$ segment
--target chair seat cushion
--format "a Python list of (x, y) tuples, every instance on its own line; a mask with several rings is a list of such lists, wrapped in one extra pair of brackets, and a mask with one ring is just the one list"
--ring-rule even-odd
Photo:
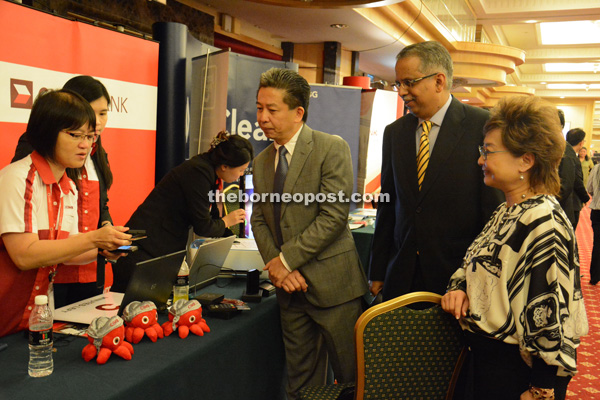
[[(303, 388), (299, 393), (298, 399), (303, 400), (337, 400), (340, 395), (344, 389), (354, 387), (354, 383), (347, 383), (345, 384), (324, 385), (316, 386), (311, 386)], [(350, 400), (354, 398), (353, 394), (350, 398)]]

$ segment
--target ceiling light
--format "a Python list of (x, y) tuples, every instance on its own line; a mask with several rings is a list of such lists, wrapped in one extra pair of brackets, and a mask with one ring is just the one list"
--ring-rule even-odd
[(600, 26), (592, 21), (568, 21), (566, 22), (556, 22), (540, 23), (540, 30), (543, 45), (555, 45), (578, 44), (595, 44), (600, 43)]
[(343, 29), (348, 28), (348, 25), (344, 24), (337, 23), (339, 24), (331, 24), (330, 27), (336, 29)]
[(531, 24), (539, 22), (536, 20), (526, 20), (525, 23)]
[(567, 84), (564, 83), (560, 84), (549, 84), (547, 85), (547, 89), (554, 90), (581, 90), (596, 89), (600, 89), (600, 84)]
[(598, 69), (598, 63), (545, 63), (544, 66), (546, 72), (592, 72)]
[(540, 82), (540, 84), (544, 85), (548, 82)]

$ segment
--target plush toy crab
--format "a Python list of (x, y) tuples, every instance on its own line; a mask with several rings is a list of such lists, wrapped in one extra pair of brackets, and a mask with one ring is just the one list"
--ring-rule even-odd
[(97, 355), (97, 364), (105, 364), (113, 352), (122, 358), (127, 360), (131, 359), (134, 352), (132, 345), (124, 340), (125, 329), (122, 320), (118, 315), (110, 318), (106, 317), (99, 317), (94, 319), (89, 326), (87, 330), (89, 344), (86, 345), (82, 351), (82, 356), (87, 363)]
[(157, 323), (158, 315), (156, 305), (151, 301), (133, 301), (126, 306), (123, 312), (123, 318), (126, 326), (125, 333), (125, 337), (128, 342), (136, 344), (140, 342), (145, 333), (152, 342), (156, 342), (158, 338), (163, 338), (163, 328)]
[(162, 326), (165, 335), (168, 336), (177, 329), (181, 339), (188, 337), (190, 331), (199, 336), (203, 336), (205, 332), (210, 332), (210, 329), (202, 317), (202, 311), (200, 303), (196, 300), (190, 300), (180, 299), (173, 304), (169, 310), (169, 321), (162, 324)]

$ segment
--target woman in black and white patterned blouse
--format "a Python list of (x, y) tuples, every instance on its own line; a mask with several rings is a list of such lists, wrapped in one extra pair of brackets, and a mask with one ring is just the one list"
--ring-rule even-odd
[(482, 167), (485, 184), (503, 191), (507, 201), (499, 206), (483, 230), (468, 249), (461, 268), (454, 273), (442, 301), (442, 308), (459, 319), (472, 352), (473, 388), (476, 399), (526, 400), (531, 399), (564, 399), (568, 382), (576, 372), (576, 352), (581, 336), (587, 334), (588, 326), (582, 297), (577, 246), (573, 228), (555, 197), (559, 193), (560, 182), (557, 170), (565, 145), (555, 107), (536, 97), (519, 96), (501, 100), (492, 111), (491, 117), (484, 128), (484, 141), (478, 162)]

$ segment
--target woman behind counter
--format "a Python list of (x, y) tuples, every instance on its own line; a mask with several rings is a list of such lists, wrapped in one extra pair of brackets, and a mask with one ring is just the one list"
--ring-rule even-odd
[[(128, 228), (108, 226), (88, 233), (78, 234), (77, 197), (76, 185), (67, 177), (66, 168), (82, 168), (92, 145), (96, 139), (94, 111), (86, 100), (76, 93), (67, 90), (47, 91), (38, 97), (33, 105), (27, 127), (26, 138), (35, 151), (24, 158), (7, 166), (0, 171), (0, 238), (0, 337), (27, 328), (29, 315), (36, 295), (47, 294), (53, 299), (52, 287), (57, 265), (63, 263), (82, 264), (91, 262), (97, 257), (99, 248), (113, 250), (122, 245), (130, 244), (131, 235), (124, 233)], [(117, 258), (106, 251), (102, 251), (103, 256)]]
[[(78, 197), (78, 209), (79, 231), (83, 233), (99, 228), (107, 224), (112, 224), (112, 219), (109, 212), (107, 191), (112, 186), (113, 176), (109, 166), (107, 154), (102, 144), (101, 136), (107, 123), (110, 97), (106, 88), (101, 82), (90, 76), (81, 75), (69, 79), (63, 87), (80, 95), (89, 102), (96, 115), (96, 127), (97, 141), (92, 144), (90, 154), (86, 159), (84, 166), (78, 169), (67, 169), (67, 175), (75, 182), (80, 193)], [(59, 265), (55, 279), (55, 307), (59, 307), (85, 299), (101, 293), (104, 287), (105, 258), (100, 255), (96, 260), (85, 265)], [(30, 154), (33, 150), (24, 133), (19, 140), (12, 163)]]
[(239, 135), (229, 135), (224, 130), (215, 137), (208, 152), (197, 155), (171, 170), (156, 186), (134, 213), (126, 225), (132, 229), (146, 229), (147, 238), (135, 242), (140, 249), (119, 260), (113, 269), (114, 278), (113, 291), (124, 292), (135, 267), (136, 263), (185, 249), (188, 239), (189, 228), (192, 227), (195, 234), (199, 236), (214, 237), (231, 236), (232, 232), (227, 228), (245, 221), (245, 211), (241, 208), (221, 217), (216, 203), (211, 203), (209, 193), (215, 193), (223, 182), (231, 183), (238, 180), (243, 174), (253, 157), (253, 148), (249, 141)]
[(485, 184), (503, 191), (507, 201), (499, 206), (483, 230), (468, 249), (462, 265), (451, 278), (448, 291), (442, 298), (443, 309), (459, 318), (472, 353), (473, 386), (476, 399), (526, 400), (531, 399), (564, 399), (568, 382), (576, 372), (576, 349), (588, 328), (581, 290), (578, 254), (573, 228), (554, 196), (559, 192), (560, 182), (557, 170), (565, 145), (555, 107), (535, 97), (520, 96), (501, 100), (493, 110), (484, 130), (485, 136), (478, 163), (482, 166)]

